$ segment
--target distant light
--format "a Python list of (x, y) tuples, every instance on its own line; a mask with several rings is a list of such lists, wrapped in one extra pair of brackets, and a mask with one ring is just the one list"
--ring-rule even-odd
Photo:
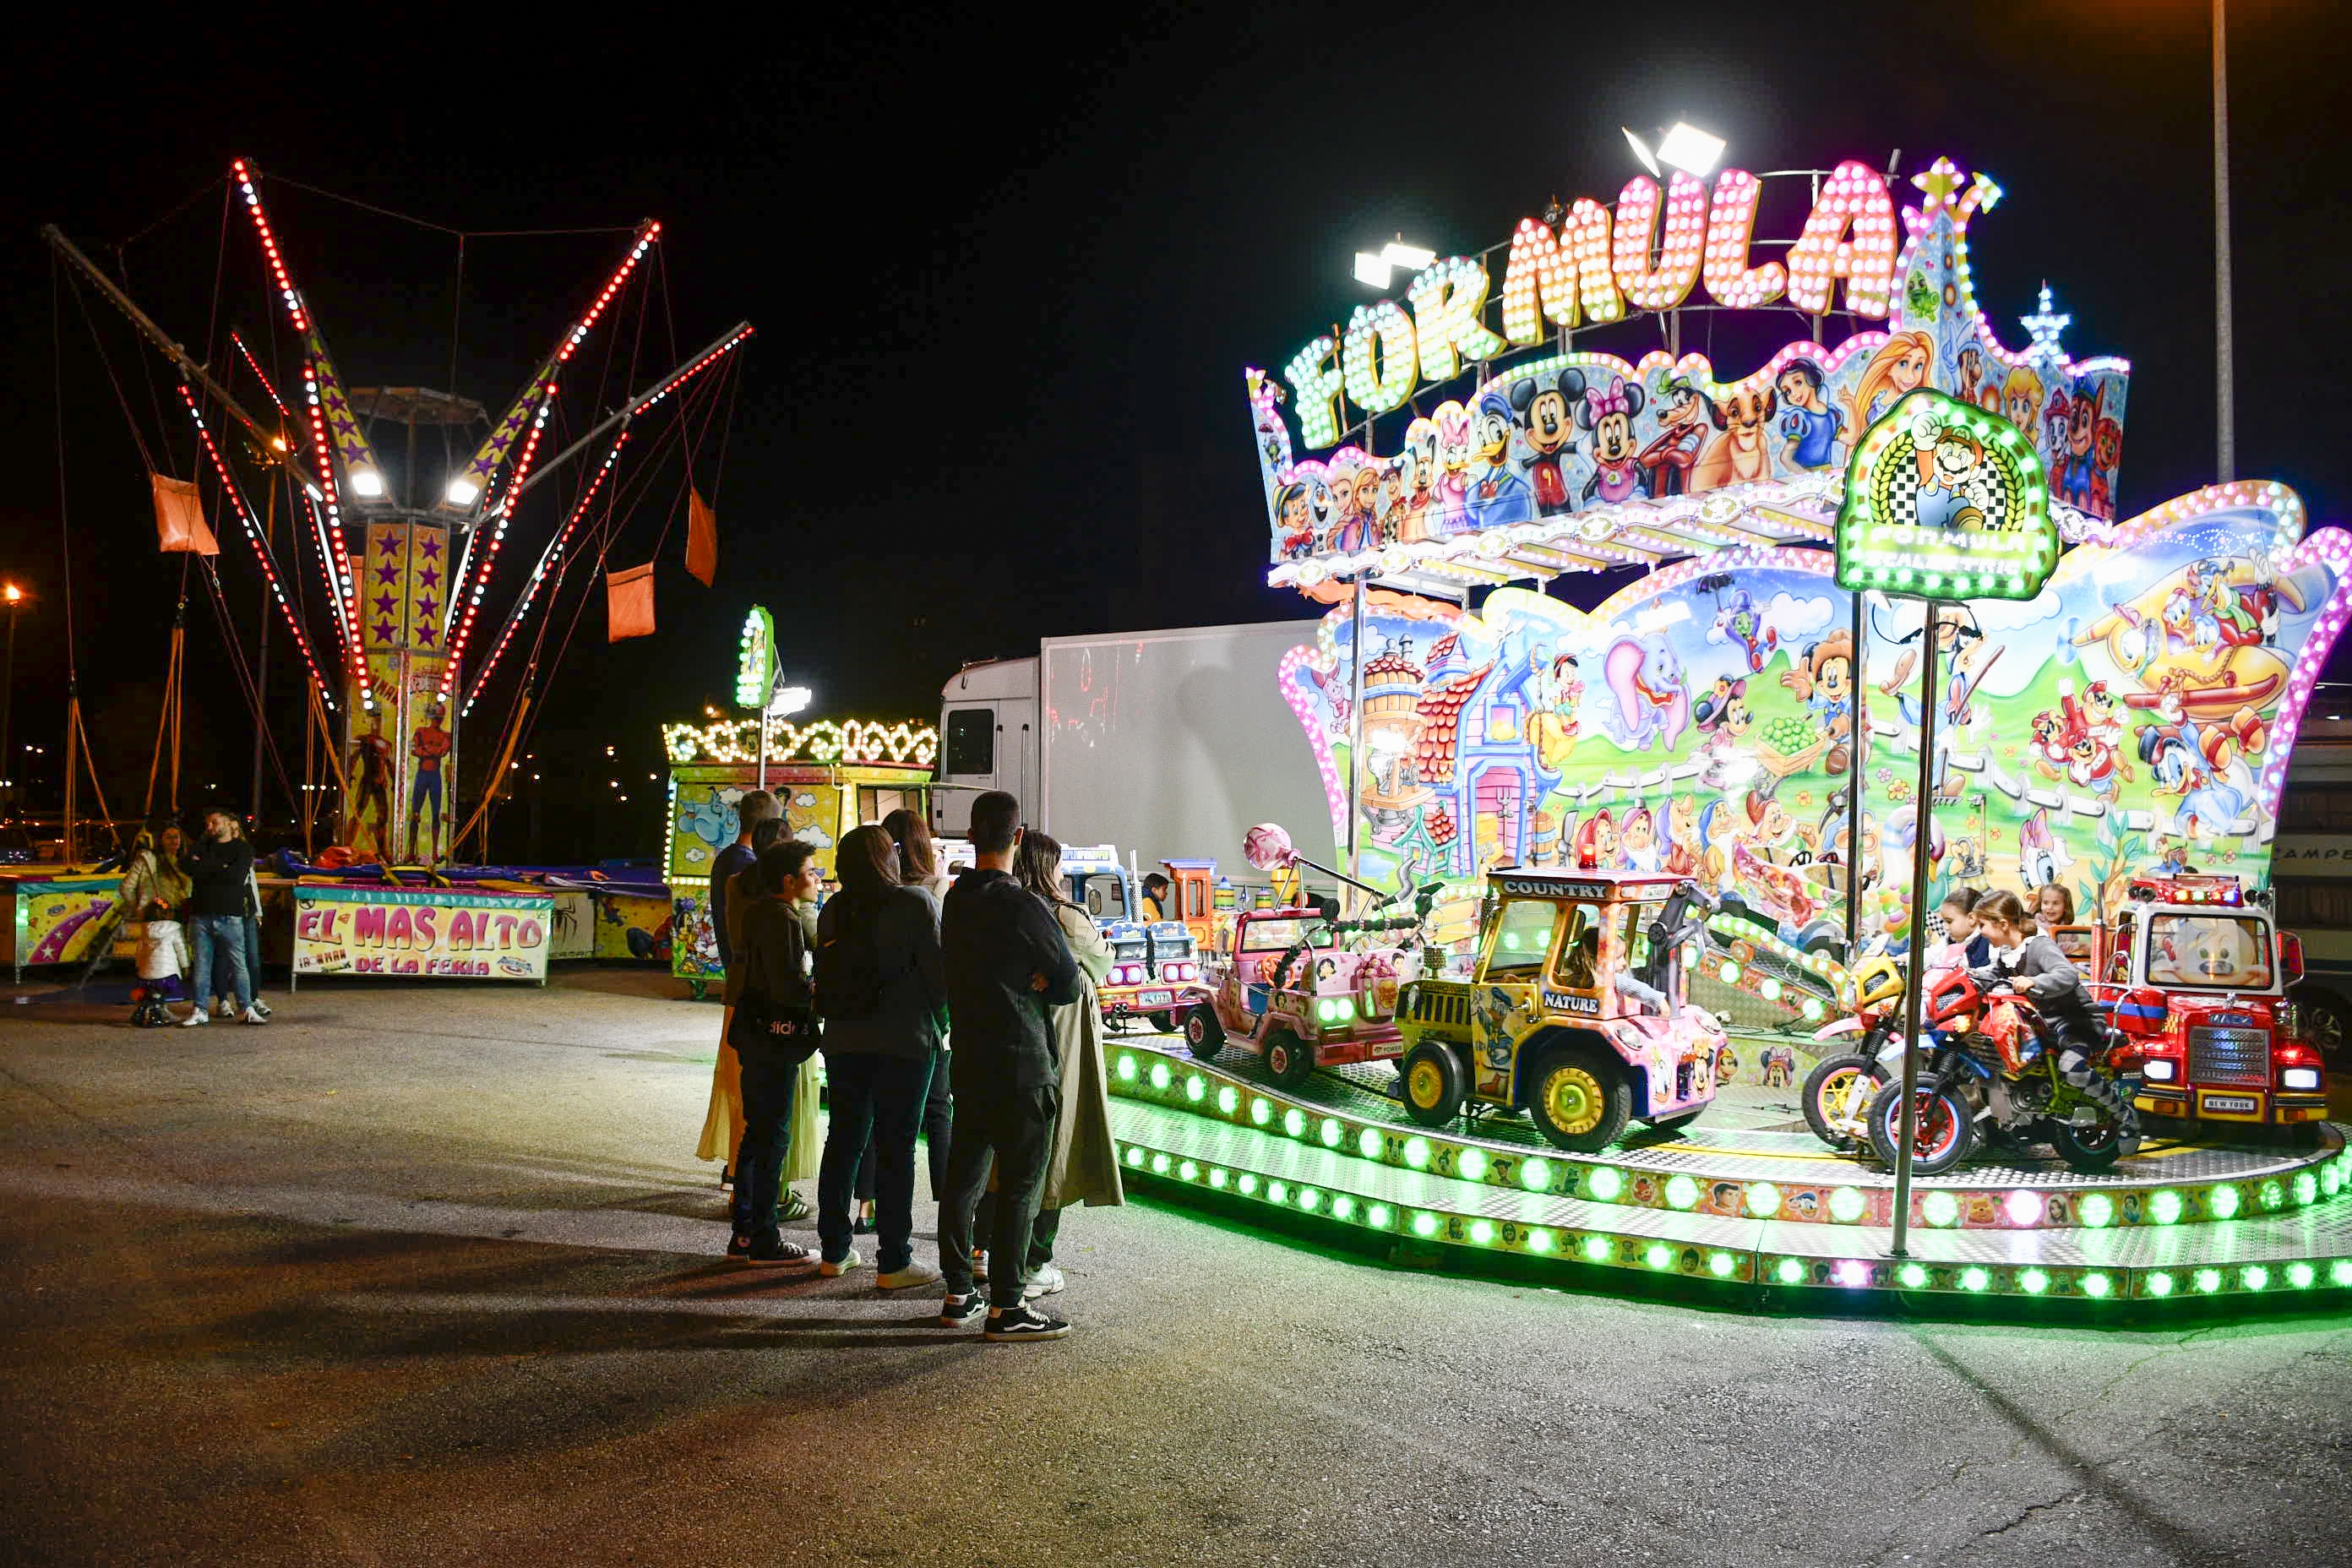
[(1354, 277), (1358, 281), (1381, 289), (1387, 289), (1391, 285), (1392, 267), (1381, 254), (1357, 252), (1354, 258)]
[(1620, 127), (1626, 140), (1641, 164), (1654, 176), (1659, 175), (1661, 171), (1657, 159), (1643, 141), (1629, 128)]
[(16, 584), (9, 582), (0, 593), (5, 593), (5, 602), (11, 605), (19, 604), (24, 596), (23, 590)]
[(1714, 170), (1727, 145), (1723, 139), (1678, 121), (1665, 134), (1657, 150), (1657, 158), (1661, 162), (1696, 176), (1704, 177)]
[(384, 489), (383, 482), (379, 473), (371, 468), (357, 468), (351, 472), (351, 487), (354, 494), (365, 498), (375, 498), (383, 495)]
[(1391, 266), (1417, 271), (1429, 266), (1435, 259), (1435, 253), (1431, 249), (1409, 244), (1400, 239), (1385, 244), (1381, 254), (1382, 259)]
[(270, 439), (270, 445), (276, 450), (282, 453), (288, 450), (287, 444), (282, 437), (273, 436)]
[(471, 506), (480, 493), (479, 487), (467, 478), (461, 476), (450, 479), (446, 487), (446, 495), (449, 504), (460, 507)]

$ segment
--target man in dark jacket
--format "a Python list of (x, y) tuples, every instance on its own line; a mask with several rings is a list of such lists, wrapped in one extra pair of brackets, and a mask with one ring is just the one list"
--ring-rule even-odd
[[(236, 817), (217, 809), (206, 814), (204, 834), (184, 860), (191, 880), (190, 918), (194, 1007), (184, 1024), (192, 1027), (208, 1023), (207, 1000), (215, 990), (234, 997), (237, 1013), (247, 1025), (261, 1025), (268, 1021), (253, 1005), (252, 982), (247, 965), (245, 921), (248, 882), (254, 863), (250, 844), (243, 837)], [(215, 986), (215, 964), (227, 970), (227, 984)]]
[(994, 1233), (985, 1240), (991, 1260), (986, 1336), (996, 1342), (1063, 1337), (1069, 1325), (1023, 1302), (1024, 1260), (1052, 1146), (1060, 1091), (1049, 1008), (1076, 1001), (1081, 994), (1079, 973), (1052, 912), (1006, 874), (1022, 830), (1018, 801), (1004, 792), (987, 792), (974, 801), (971, 831), (976, 865), (959, 879), (944, 900), (941, 939), (952, 1042), (953, 1128), (940, 1221), (941, 1260), (947, 1289), (941, 1321), (959, 1325), (980, 1314), (983, 1303), (972, 1279), (971, 1256), (973, 1213), (993, 1162), (997, 1185)]

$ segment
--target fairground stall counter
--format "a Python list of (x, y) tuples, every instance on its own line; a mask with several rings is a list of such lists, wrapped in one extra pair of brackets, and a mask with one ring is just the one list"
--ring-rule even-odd
[(0, 876), (0, 897), (6, 899), (6, 957), (16, 981), (21, 982), (27, 967), (87, 963), (101, 932), (112, 932), (117, 923), (109, 918), (115, 904), (122, 873), (88, 873), (63, 867), (24, 867)]
[[(1284, 662), (1282, 689), (1321, 771), (1345, 870), (1402, 907), (1432, 899), (1402, 1062), (1274, 1074), (1273, 1028), (1235, 1016), (1176, 1041), (1120, 1042), (1110, 1067), (1122, 1164), (1142, 1179), (1416, 1247), (1758, 1289), (2152, 1303), (2352, 1288), (2352, 1204), (2342, 1129), (2308, 1121), (2263, 1138), (2215, 1116), (2317, 1090), (2316, 1058), (2281, 1001), (2301, 948), (2261, 916), (2297, 730), (2352, 603), (2352, 536), (2316, 527), (2284, 484), (2236, 479), (2129, 514), (2116, 505), (2131, 366), (2069, 353), (2047, 289), (2013, 348), (1979, 305), (1970, 243), (2001, 190), (1944, 158), (1900, 174), (1863, 162), (1760, 177), (1738, 169), (1632, 177), (1613, 199), (1555, 203), (1480, 254), (1433, 257), (1401, 245), (1357, 258), (1360, 280), (1397, 286), (1243, 378), (1271, 542), (1266, 580), (1329, 607), (1318, 637)], [(2011, 890), (2069, 904), (2087, 952), (2118, 954), (2139, 1045), (2110, 1054), (2144, 1111), (2158, 1080), (2198, 1085), (2194, 1118), (2150, 1116), (2146, 1141), (2091, 1174), (2024, 1139), (1907, 1184), (1867, 1148), (1832, 1147), (1790, 1115), (1826, 1030), (1855, 1012), (1854, 973), (1942, 934), (1933, 911), (1957, 891)], [(1578, 1019), (1680, 998), (1732, 1023), (1729, 1041), (1643, 1082)], [(1612, 926), (1597, 894), (1556, 921), (1563, 891), (1630, 880), (1689, 889), (1707, 912), (1671, 946), (1675, 984), (1657, 984), (1656, 921)], [(1681, 347), (1691, 310), (1714, 340), (1760, 310), (1811, 332), (1725, 369)], [(2211, 886), (2214, 908), (2172, 909), (2164, 890)]]
[[(274, 908), (289, 895), (274, 892), (268, 868), (280, 867), (289, 879), (282, 888), (331, 885), (373, 889), (399, 882), (431, 888), (447, 884), (488, 893), (544, 896), (550, 903), (546, 959), (557, 963), (576, 961), (669, 963), (669, 891), (654, 865), (646, 861), (612, 861), (585, 866), (449, 866), (434, 872), (419, 868), (395, 868), (391, 879), (380, 866), (320, 867), (306, 864), (289, 854), (273, 857), (264, 863), (264, 905)], [(287, 955), (272, 944), (272, 961), (283, 961)]]
[(697, 999), (724, 976), (711, 921), (719, 915), (709, 885), (712, 860), (738, 835), (737, 805), (746, 793), (763, 786), (777, 795), (791, 836), (813, 846), (828, 881), (834, 875), (834, 851), (843, 834), (903, 807), (923, 814), (937, 749), (937, 731), (930, 723), (818, 720), (802, 726), (770, 714), (763, 741), (758, 717), (727, 718), (712, 712), (704, 724), (666, 724), (662, 737), (670, 763), (666, 866), (672, 903), (670, 950), (673, 973), (688, 982)]
[(526, 981), (545, 984), (555, 910), (549, 891), (522, 883), (457, 882), (432, 873), (391, 878), (305, 876), (292, 884), (292, 985), (307, 975)]

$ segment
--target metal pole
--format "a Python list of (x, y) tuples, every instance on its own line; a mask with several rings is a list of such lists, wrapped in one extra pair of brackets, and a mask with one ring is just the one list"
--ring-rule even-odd
[(2232, 286), (2226, 72), (2225, 0), (2212, 0), (2213, 134), (2215, 195), (2217, 378), (2217, 473), (2220, 483), (2234, 479), (2234, 348), (2232, 330)]
[(13, 682), (14, 651), (17, 623), (21, 613), (21, 602), (9, 604), (5, 685), (0, 685), (0, 800), (12, 799), (19, 793), (12, 782), (16, 765), (9, 749), (13, 717)]
[(1363, 731), (1362, 712), (1366, 630), (1366, 580), (1360, 573), (1354, 581), (1352, 612), (1353, 617), (1349, 794), (1347, 804), (1347, 846), (1350, 878), (1360, 883), (1360, 812)]
[(1906, 988), (1898, 1148), (1895, 1155), (1892, 1257), (1907, 1257), (1913, 1147), (1916, 1133), (1918, 1049), (1925, 973), (1924, 951), (1935, 780), (1935, 733), (1939, 700), (1937, 689), (1939, 603), (1927, 602), (1919, 764), (1912, 865), (1908, 953), (1909, 983)]
[(1854, 963), (1859, 937), (1859, 907), (1864, 872), (1862, 791), (1864, 773), (1864, 594), (1858, 587), (1852, 591), (1850, 626), (1852, 640), (1852, 731), (1849, 748), (1850, 760), (1847, 776), (1847, 871), (1848, 891), (1846, 917), (1847, 963)]
[[(256, 722), (252, 759), (251, 785), (247, 805), (253, 814), (257, 833), (260, 826), (265, 734), (268, 722), (266, 699), (271, 593), (270, 584), (264, 582), (261, 595), (256, 680)], [(273, 481), (268, 489), (265, 522), (265, 545), (274, 551), (275, 500), (278, 488)]]

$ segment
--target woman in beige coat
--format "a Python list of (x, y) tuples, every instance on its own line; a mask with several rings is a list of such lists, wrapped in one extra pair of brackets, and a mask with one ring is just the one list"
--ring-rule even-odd
[(1025, 1266), (1026, 1298), (1059, 1292), (1066, 1281), (1052, 1259), (1062, 1212), (1070, 1205), (1106, 1206), (1124, 1204), (1123, 1187), (1110, 1121), (1100, 1010), (1096, 985), (1110, 968), (1111, 952), (1088, 912), (1067, 900), (1059, 872), (1061, 846), (1034, 827), (1023, 837), (1014, 857), (1013, 878), (1054, 910), (1082, 976), (1082, 992), (1077, 1001), (1054, 1008), (1052, 1020), (1057, 1049), (1060, 1102), (1052, 1153)]

